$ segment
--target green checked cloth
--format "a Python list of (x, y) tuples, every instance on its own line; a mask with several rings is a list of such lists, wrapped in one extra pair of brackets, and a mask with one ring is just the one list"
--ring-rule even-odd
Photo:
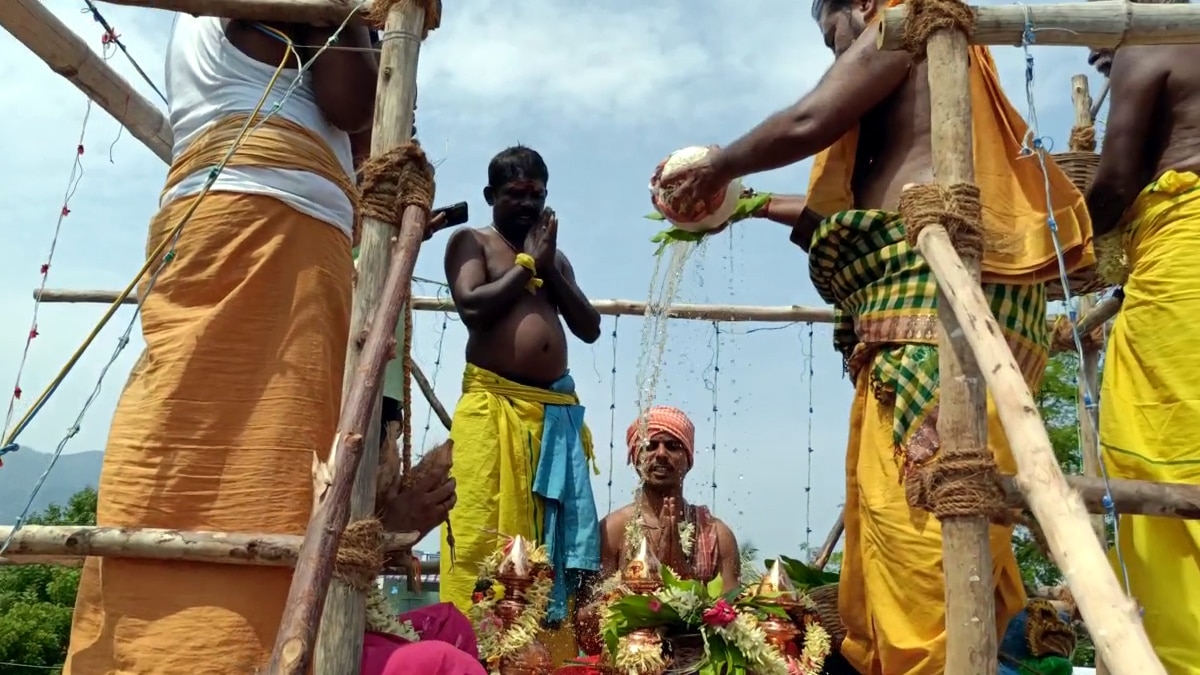
[[(898, 213), (876, 210), (847, 210), (825, 219), (814, 235), (810, 252), (810, 278), (822, 298), (835, 306), (834, 347), (843, 355), (846, 369), (854, 378), (869, 364), (873, 393), (881, 402), (894, 406), (893, 436), (897, 454), (901, 454), (908, 469), (932, 457), (938, 446), (935, 428), (938, 399), (937, 316), (937, 284), (922, 255), (907, 243), (904, 223)], [(1050, 332), (1047, 323), (1044, 285), (983, 284), (983, 291), (1028, 384), (1036, 389), (1048, 358)]]

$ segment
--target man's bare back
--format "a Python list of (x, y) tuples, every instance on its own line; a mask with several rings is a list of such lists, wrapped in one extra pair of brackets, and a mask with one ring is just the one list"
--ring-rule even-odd
[[(926, 63), (913, 65), (902, 84), (865, 116), (860, 123), (859, 143), (852, 186), (856, 208), (894, 210), (898, 208), (900, 193), (905, 185), (933, 182), (931, 139), (930, 108)], [(859, 48), (864, 39), (861, 35), (853, 48)], [(866, 41), (871, 43), (875, 40), (868, 35)]]
[(1094, 182), (1088, 193), (1088, 207), (1093, 219), (1093, 229), (1096, 236), (1104, 235), (1115, 228), (1142, 188), (1169, 170), (1200, 173), (1200, 71), (1191, 67), (1200, 57), (1200, 45), (1122, 46), (1112, 59), (1111, 74), (1112, 98), (1100, 163)]

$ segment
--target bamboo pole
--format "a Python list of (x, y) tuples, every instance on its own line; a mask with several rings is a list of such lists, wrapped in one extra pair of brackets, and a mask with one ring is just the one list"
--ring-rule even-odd
[[(256, 534), (156, 529), (135, 529), (89, 526), (47, 526), (30, 525), (19, 528), (13, 536), (13, 527), (0, 527), (0, 540), (14, 536), (5, 557), (8, 561), (20, 560), (35, 563), (76, 560), (89, 556), (188, 561), (218, 564), (288, 567), (295, 567), (304, 539), (301, 535), (273, 534)], [(384, 534), (383, 549), (389, 553), (408, 550), (421, 539), (418, 532)], [(37, 556), (49, 557), (54, 560), (36, 560)]]
[[(795, 306), (751, 306), (735, 305), (672, 303), (666, 313), (669, 318), (689, 320), (733, 322), (800, 323), (833, 323), (833, 311), (827, 308)], [(119, 292), (104, 290), (79, 290), (47, 289), (39, 293), (35, 288), (32, 296), (44, 303), (87, 304), (112, 304), (118, 298)], [(656, 312), (660, 311), (659, 307), (641, 301), (618, 299), (605, 300), (592, 300), (591, 305), (603, 316), (643, 316), (652, 310)], [(451, 300), (428, 296), (414, 296), (411, 300), (413, 311), (455, 312), (456, 308)], [(138, 302), (136, 297), (130, 296), (122, 304), (134, 305)]]
[[(942, 530), (946, 639), (945, 672), (978, 675), (996, 675), (998, 652), (988, 517), (981, 515), (945, 517), (940, 520)], [(941, 185), (974, 184), (971, 114), (967, 37), (957, 28), (946, 28), (930, 34), (926, 46), (932, 134), (931, 142), (934, 177)], [(950, 305), (944, 283), (938, 279), (938, 307), (939, 407), (937, 425), (941, 457), (983, 455), (990, 452), (987, 443), (987, 393), (978, 365), (965, 340), (959, 322)], [(980, 288), (980, 258), (973, 256), (964, 260), (965, 283)], [(927, 239), (928, 230), (920, 235), (917, 242)], [(940, 225), (932, 229), (945, 233)]]
[[(1078, 46), (1094, 48), (1154, 44), (1187, 44), (1200, 43), (1200, 6), (1187, 4), (1135, 4), (1127, 2), (1092, 2), (1037, 5), (1029, 4), (974, 6), (975, 22), (970, 42), (974, 44), (1019, 46), (1030, 27), (1035, 32), (1037, 46)], [(902, 5), (883, 10), (879, 28), (879, 46), (887, 50), (901, 50), (905, 23), (909, 14), (909, 6)]]
[[(29, 526), (20, 527), (4, 559), (9, 564), (69, 564), (89, 556), (184, 560), (245, 565), (294, 566), (304, 538), (295, 535), (201, 532), (85, 526)], [(1104, 499), (1110, 490), (1116, 510), (1124, 514), (1200, 520), (1200, 485), (1113, 479), (1106, 485), (1102, 478), (1066, 476), (1065, 480), (1073, 491), (1078, 493), (1088, 511), (1097, 514), (1105, 513)], [(383, 552), (392, 553), (407, 550), (418, 541), (418, 533), (390, 533), (383, 536)], [(1001, 476), (1008, 506), (1017, 509), (1025, 508), (1026, 502), (1014, 476)], [(841, 533), (843, 520), (839, 518), (821, 550), (832, 552)], [(438, 573), (436, 560), (421, 568), (425, 574)], [(12, 531), (12, 526), (0, 526), (0, 541)]]
[(165, 116), (153, 103), (136, 92), (132, 85), (107, 64), (74, 33), (37, 0), (0, 0), (0, 24), (19, 41), (49, 66), (51, 70), (67, 79), (126, 128), (164, 162), (171, 161), (173, 134)]
[(431, 408), (435, 413), (447, 431), (450, 430), (452, 425), (452, 418), (438, 397), (431, 384), (416, 362), (411, 362), (411, 370), (414, 380), (425, 397)]
[[(667, 312), (669, 318), (687, 320), (734, 322), (788, 323), (833, 323), (833, 311), (826, 308), (795, 306), (763, 306), (678, 303), (670, 305)], [(48, 304), (111, 304), (117, 300), (118, 291), (47, 289), (39, 293), (35, 288), (33, 296)], [(603, 316), (645, 316), (652, 307), (646, 303), (632, 299), (591, 300), (592, 306)], [(1120, 301), (1110, 298), (1098, 304), (1093, 313), (1083, 317), (1079, 322), (1080, 331), (1085, 332), (1111, 319), (1119, 309)], [(414, 296), (411, 300), (413, 311), (455, 312), (456, 308), (450, 300), (429, 296)], [(138, 298), (129, 296), (122, 304), (135, 305)]]
[(317, 25), (339, 24), (351, 10), (363, 16), (370, 11), (373, 4), (371, 0), (366, 0), (359, 5), (359, 1), (335, 0), (101, 0), (107, 4), (161, 9), (200, 16), (209, 16), (267, 22), (284, 22)]
[(828, 563), (832, 555), (844, 532), (844, 527), (845, 507), (839, 515), (814, 561), (814, 567), (818, 570), (823, 570)]
[[(371, 518), (374, 514), (380, 439), (381, 400), (378, 394), (383, 372), (382, 363), (375, 369), (377, 355), (354, 339), (370, 325), (370, 334), (385, 326), (389, 337), (393, 336), (402, 306), (410, 294), (412, 276), (423, 237), (428, 214), (415, 207), (406, 208), (398, 237), (395, 226), (366, 216), (363, 220), (343, 395), (343, 419), (360, 404), (366, 412), (351, 428), (364, 434), (363, 454), (349, 499), (349, 517), (354, 520)], [(411, 141), (419, 54), (426, 27), (426, 3), (413, 0), (394, 2), (387, 14), (383, 34), (371, 148), (372, 156), (380, 156)], [(316, 646), (314, 675), (342, 675), (359, 672), (366, 618), (366, 594), (335, 578), (330, 587)], [(366, 401), (359, 402), (364, 374), (369, 376), (371, 395)], [(298, 661), (291, 673), (303, 675), (306, 671)], [(381, 303), (395, 312), (378, 313)]]
[(1092, 531), (1084, 504), (1063, 476), (1035, 402), (981, 290), (957, 256), (947, 235), (936, 228), (925, 228), (919, 246), (945, 294), (941, 299), (947, 301), (958, 317), (962, 331), (980, 363), (1019, 469), (1015, 481), (1046, 534), (1047, 542), (1077, 602), (1099, 653), (1115, 675), (1167, 675), (1148, 639), (1133, 601), (1126, 597)]

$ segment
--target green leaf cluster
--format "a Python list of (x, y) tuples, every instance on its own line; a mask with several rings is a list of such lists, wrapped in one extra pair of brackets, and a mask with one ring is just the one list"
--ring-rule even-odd
[[(59, 668), (65, 660), (80, 572), (79, 568), (45, 565), (0, 567), (0, 665), (0, 675), (45, 675), (60, 672)], [(73, 495), (65, 507), (55, 504), (27, 519), (30, 525), (95, 525), (97, 495), (94, 489), (88, 488)]]
[[(708, 233), (689, 232), (672, 226), (654, 235), (650, 241), (658, 245), (654, 253), (655, 257), (661, 255), (670, 244), (681, 242), (700, 242)], [(771, 194), (767, 193), (755, 194), (739, 198), (734, 212), (728, 222), (714, 231), (719, 231), (729, 224), (749, 218), (769, 201)], [(646, 220), (665, 221), (665, 217), (661, 213), (653, 212), (645, 216)]]

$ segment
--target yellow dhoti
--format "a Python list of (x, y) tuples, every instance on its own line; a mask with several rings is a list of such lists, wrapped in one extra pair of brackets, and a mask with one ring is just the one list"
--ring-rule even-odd
[[(1196, 174), (1169, 171), (1142, 192), (1130, 211), (1130, 220), (1125, 238), (1131, 273), (1124, 287), (1125, 299), (1110, 336), (1104, 369), (1100, 414), (1100, 438), (1109, 475), (1114, 478), (1200, 484), (1200, 373), (1196, 359), (1200, 349), (1200, 279), (1195, 272), (1200, 255), (1200, 181)], [(1200, 539), (1200, 523), (1178, 519), (1121, 515), (1119, 546), (1128, 569), (1132, 597), (1144, 608), (1144, 626), (1157, 653), (1170, 675), (1200, 675)]]
[[(946, 644), (944, 579), (940, 522), (932, 515), (907, 505), (893, 439), (893, 409), (879, 402), (872, 390), (866, 369), (858, 375), (852, 408), (846, 468), (845, 545), (839, 584), (839, 611), (848, 634), (840, 649), (848, 661), (866, 675), (944, 675)], [(997, 634), (1002, 635), (1009, 621), (1024, 607), (1026, 597), (1011, 545), (1012, 527), (990, 527), (992, 578), (995, 590)], [(1013, 474), (1016, 468), (994, 409), (989, 405), (988, 442), (1001, 472)]]
[[(102, 526), (303, 534), (311, 512), (313, 453), (326, 454), (336, 431), (351, 304), (352, 268), (349, 239), (335, 227), (307, 216), (270, 197), (214, 191), (203, 198), (185, 197), (164, 205), (149, 226), (148, 251), (158, 247), (192, 206), (196, 207), (174, 248), (175, 258), (166, 265), (141, 309), (146, 349), (130, 377), (113, 418), (99, 485), (98, 522)], [(191, 675), (196, 673), (249, 674), (264, 666), (273, 645), (292, 577), (291, 569), (112, 558), (88, 558), (80, 581), (65, 675)], [(253, 164), (263, 148), (303, 159), (305, 138), (291, 139), (266, 128), (238, 163)], [(168, 186), (207, 162), (203, 145), (173, 164)], [(211, 150), (222, 154), (229, 145), (218, 143)], [(229, 131), (218, 122), (215, 132)]]
[[(457, 503), (450, 516), (456, 541), (454, 562), (443, 530), (441, 553), (440, 600), (452, 603), (465, 613), (470, 608), (480, 564), (496, 550), (504, 538), (519, 535), (540, 543), (544, 541), (542, 501), (532, 492), (541, 454), (547, 406), (574, 406), (579, 404), (571, 385), (548, 390), (520, 384), (468, 363), (463, 380), (463, 393), (456, 407), (451, 432), (455, 447), (451, 473), (457, 484)], [(578, 656), (579, 651), (570, 625), (543, 634), (542, 641), (550, 649), (555, 665)], [(586, 458), (591, 459), (591, 436), (585, 425), (574, 431), (579, 435)], [(598, 570), (600, 555), (596, 538), (595, 565)]]

